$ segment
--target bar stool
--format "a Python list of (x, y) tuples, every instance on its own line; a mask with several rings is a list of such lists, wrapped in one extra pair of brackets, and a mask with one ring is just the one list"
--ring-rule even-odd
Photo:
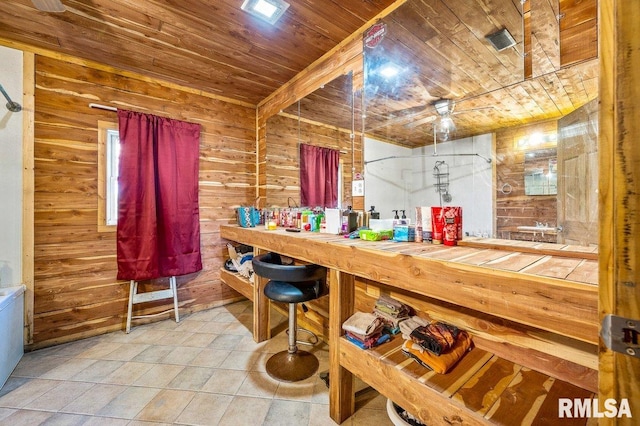
[(289, 304), (288, 333), (288, 349), (272, 355), (266, 363), (266, 371), (273, 378), (280, 381), (293, 382), (303, 380), (312, 376), (318, 370), (319, 362), (315, 355), (297, 348), (297, 332), (306, 330), (297, 328), (296, 304), (319, 298), (322, 294), (325, 286), (326, 268), (318, 265), (283, 265), (280, 255), (275, 253), (268, 253), (252, 258), (254, 273), (270, 280), (264, 288), (264, 295), (272, 300)]

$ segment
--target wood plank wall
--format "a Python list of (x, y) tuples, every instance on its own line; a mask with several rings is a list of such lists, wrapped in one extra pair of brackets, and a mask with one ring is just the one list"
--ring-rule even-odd
[[(345, 205), (352, 205), (351, 189), (352, 175), (352, 152), (350, 134), (348, 130), (312, 122), (300, 120), (300, 129), (298, 129), (298, 118), (285, 115), (275, 115), (268, 120), (266, 132), (267, 148), (266, 161), (267, 207), (287, 207), (289, 198), (293, 199), (290, 206), (300, 205), (299, 152), (299, 143), (306, 144), (340, 150), (343, 174), (343, 198)], [(356, 155), (356, 165), (362, 156), (362, 146), (359, 137), (354, 144)]]
[[(524, 179), (524, 158), (525, 150), (518, 148), (518, 141), (523, 137), (536, 133), (555, 133), (557, 129), (557, 121), (553, 120), (529, 125), (500, 129), (496, 133), (496, 233), (498, 238), (531, 239), (531, 235), (514, 232), (515, 227), (523, 225), (528, 226), (534, 225), (536, 221), (547, 222), (551, 226), (556, 226), (557, 208), (556, 195), (540, 196), (525, 196)], [(555, 242), (556, 237), (547, 235), (543, 237), (538, 235), (535, 240), (540, 241)]]
[[(239, 294), (220, 282), (219, 271), (226, 255), (225, 241), (219, 239), (219, 225), (234, 221), (234, 206), (252, 202), (256, 191), (255, 158), (256, 107), (227, 101), (215, 96), (114, 70), (77, 61), (68, 62), (38, 55), (36, 59), (35, 124), (35, 221), (34, 333), (33, 349), (125, 328), (129, 283), (116, 280), (116, 255), (115, 232), (98, 232), (98, 166), (98, 120), (117, 122), (116, 113), (88, 108), (88, 102), (107, 104), (201, 124), (200, 197), (201, 240), (204, 269), (198, 273), (178, 278), (178, 296), (182, 313), (204, 309), (239, 299)], [(138, 305), (146, 312), (158, 312), (171, 306), (162, 301), (158, 304)]]

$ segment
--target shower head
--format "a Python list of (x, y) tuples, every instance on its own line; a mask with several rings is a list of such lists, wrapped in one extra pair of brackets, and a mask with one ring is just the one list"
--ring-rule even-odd
[(20, 104), (16, 102), (11, 101), (6, 104), (7, 109), (12, 112), (18, 112), (22, 110), (22, 108)]
[(20, 104), (11, 100), (11, 99), (2, 86), (1, 84), (0, 87), (0, 92), (3, 94), (7, 101), (6, 107), (9, 111), (14, 112), (18, 112), (22, 110), (22, 108)]

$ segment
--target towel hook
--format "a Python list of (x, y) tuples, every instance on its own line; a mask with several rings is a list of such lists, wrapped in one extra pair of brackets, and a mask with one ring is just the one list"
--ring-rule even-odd
[(22, 106), (18, 103), (11, 100), (11, 99), (7, 93), (2, 86), (1, 84), (0, 86), (0, 90), (8, 102), (7, 101), (6, 107), (9, 111), (14, 112), (18, 112), (22, 110)]

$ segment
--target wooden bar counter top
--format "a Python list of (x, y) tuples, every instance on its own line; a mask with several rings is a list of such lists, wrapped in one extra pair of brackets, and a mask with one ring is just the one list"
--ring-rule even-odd
[[(505, 368), (518, 385), (518, 393), (534, 382), (531, 392), (552, 395), (554, 391), (585, 398), (597, 391), (598, 295), (597, 281), (598, 269), (597, 253), (593, 249), (550, 244), (490, 239), (464, 238), (457, 247), (425, 243), (385, 241), (367, 241), (322, 233), (288, 232), (284, 229), (244, 228), (234, 225), (222, 225), (219, 231), (224, 239), (252, 246), (259, 251), (270, 251), (328, 268), (329, 296), (329, 327), (328, 338), (330, 349), (330, 409), (332, 418), (339, 424), (354, 412), (352, 373), (423, 420), (438, 424), (458, 417), (465, 420), (461, 424), (501, 424), (500, 415), (507, 401), (502, 399), (506, 394), (497, 395), (491, 406), (473, 407), (468, 387), (488, 386), (486, 378), (481, 380), (490, 366)], [(440, 375), (436, 390), (421, 374), (403, 374), (399, 366), (389, 367), (388, 362), (399, 349), (397, 340), (377, 351), (383, 354), (379, 358), (374, 351), (362, 351), (342, 338), (341, 324), (354, 312), (356, 306), (366, 306), (366, 295), (356, 283), (363, 282), (380, 292), (387, 292), (404, 300), (422, 312), (464, 328), (473, 335), (478, 357), (478, 361), (465, 373)], [(254, 339), (268, 338), (268, 334), (257, 334), (262, 316), (257, 311), (268, 311), (268, 304), (261, 293), (261, 283), (253, 291), (254, 313)], [(548, 416), (553, 410), (553, 400), (539, 406), (533, 415)], [(507, 410), (505, 419), (510, 419), (518, 410)], [(527, 403), (510, 401), (528, 411)], [(251, 299), (251, 290), (240, 292)]]
[(518, 250), (517, 244), (513, 249), (502, 249), (470, 247), (465, 245), (449, 246), (409, 242), (379, 241), (366, 241), (335, 235), (308, 232), (290, 233), (281, 228), (271, 231), (260, 228), (245, 228), (230, 225), (220, 227), (223, 238), (274, 252), (409, 291), (473, 309), (591, 343), (597, 344), (598, 317), (597, 312), (597, 261), (592, 258), (566, 257), (541, 251), (537, 254)]

